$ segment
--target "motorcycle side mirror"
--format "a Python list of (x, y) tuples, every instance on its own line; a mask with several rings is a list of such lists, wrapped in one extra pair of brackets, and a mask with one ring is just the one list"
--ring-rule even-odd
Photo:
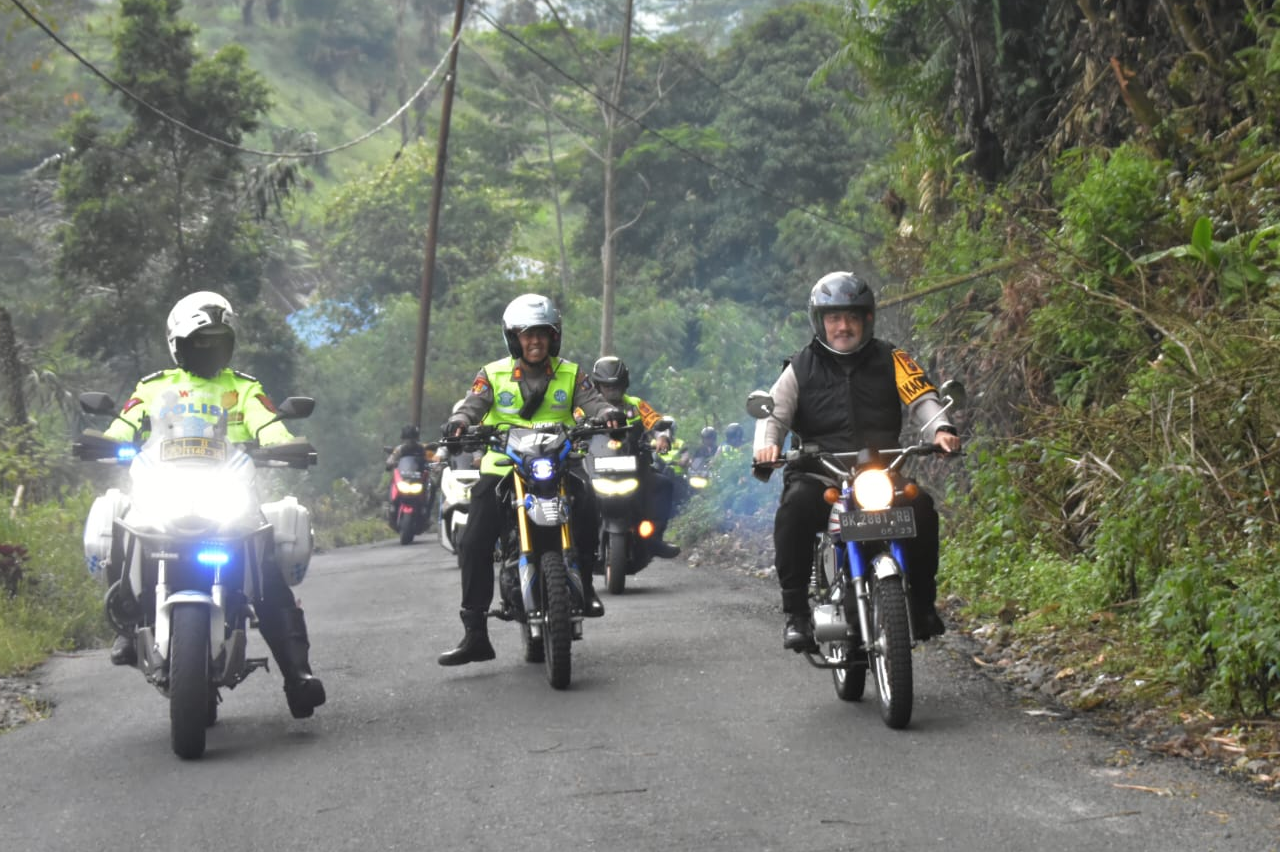
[(967, 392), (964, 386), (960, 381), (953, 379), (949, 379), (940, 386), (939, 393), (944, 399), (950, 399), (954, 409), (961, 409), (965, 407), (967, 403)]
[(766, 419), (772, 415), (775, 403), (770, 394), (763, 390), (754, 390), (748, 396), (746, 402), (746, 411), (753, 419)]
[(79, 395), (79, 401), (82, 411), (89, 414), (102, 415), (110, 415), (115, 413), (116, 405), (110, 395), (102, 392), (84, 392)]
[(292, 396), (287, 398), (277, 406), (277, 413), (280, 419), (305, 419), (313, 413), (315, 405), (314, 398), (298, 396)]

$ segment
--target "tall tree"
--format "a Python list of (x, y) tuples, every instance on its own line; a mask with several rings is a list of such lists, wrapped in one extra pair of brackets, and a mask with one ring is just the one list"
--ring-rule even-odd
[(75, 338), (80, 351), (135, 374), (169, 360), (161, 331), (168, 307), (184, 293), (200, 289), (222, 290), (243, 314), (244, 337), (271, 341), (255, 360), (253, 345), (242, 345), (237, 359), (272, 384), (286, 382), (292, 370), (291, 335), (282, 320), (254, 307), (260, 296), (265, 234), (254, 218), (255, 206), (243, 191), (244, 166), (238, 146), (246, 134), (256, 129), (270, 103), (268, 86), (248, 67), (245, 49), (231, 44), (205, 59), (195, 50), (195, 26), (179, 18), (182, 0), (123, 0), (114, 37), (114, 79), (132, 95), (119, 95), (126, 120), (121, 130), (109, 131), (107, 120), (89, 112), (79, 113), (62, 132), (68, 147), (60, 172), (60, 198), (66, 209), (58, 268), (62, 290), (77, 319)]

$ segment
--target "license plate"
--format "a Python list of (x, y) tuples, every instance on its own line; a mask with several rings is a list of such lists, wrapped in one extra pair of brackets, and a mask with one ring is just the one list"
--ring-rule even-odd
[(841, 534), (844, 541), (864, 541), (912, 538), (916, 536), (916, 530), (913, 507), (907, 506), (872, 512), (860, 510), (842, 513), (840, 517)]
[(183, 459), (201, 458), (221, 461), (226, 459), (226, 444), (220, 440), (198, 437), (188, 437), (165, 440), (161, 447), (161, 461), (169, 461)]

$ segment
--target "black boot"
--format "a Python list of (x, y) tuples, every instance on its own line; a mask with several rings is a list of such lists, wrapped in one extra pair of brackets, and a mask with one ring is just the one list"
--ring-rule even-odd
[(912, 609), (912, 626), (915, 640), (922, 641), (944, 634), (947, 628), (936, 609), (936, 579), (922, 573), (911, 577), (909, 588), (909, 597)]
[(813, 638), (812, 626), (807, 589), (790, 589), (782, 591), (783, 609), (786, 614), (786, 623), (784, 629), (784, 648), (798, 652), (807, 651), (817, 652), (818, 648)]
[(584, 618), (599, 618), (605, 614), (605, 608), (595, 591), (593, 584), (593, 578), (594, 572), (587, 566), (582, 567), (582, 577), (585, 607)]
[(602, 617), (605, 613), (604, 605), (597, 595), (592, 585), (587, 585), (585, 589), (587, 601), (587, 606), (583, 617), (592, 618), (597, 618)]
[(309, 660), (309, 640), (303, 611), (296, 606), (276, 609), (261, 606), (258, 613), (259, 630), (271, 651), (283, 678), (285, 695), (292, 717), (300, 719), (312, 716), (315, 708), (325, 704), (326, 694), (322, 681), (312, 675)]
[(457, 647), (440, 655), (437, 662), (443, 666), (454, 666), (474, 662), (493, 660), (497, 656), (490, 642), (487, 631), (486, 611), (461, 609), (460, 615), (465, 631), (464, 636)]
[(110, 656), (111, 664), (118, 666), (135, 666), (137, 662), (137, 653), (134, 639), (131, 635), (118, 634), (113, 641)]
[(650, 549), (655, 557), (666, 559), (672, 559), (680, 555), (681, 549), (677, 546), (660, 539), (656, 539), (650, 543)]

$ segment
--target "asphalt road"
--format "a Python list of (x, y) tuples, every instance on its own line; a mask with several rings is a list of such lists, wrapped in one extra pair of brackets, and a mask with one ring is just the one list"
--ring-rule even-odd
[(308, 850), (896, 850), (1005, 851), (1280, 850), (1280, 804), (1177, 760), (1133, 760), (1118, 743), (1075, 723), (1031, 714), (965, 662), (963, 646), (945, 639), (915, 651), (916, 709), (909, 729), (894, 732), (881, 723), (873, 700), (848, 704), (835, 698), (829, 675), (781, 648), (781, 620), (772, 583), (729, 571), (658, 562), (636, 578), (574, 647), (572, 687), (560, 693), (549, 688), (542, 666), (523, 663), (517, 626), (491, 622), (498, 660), (445, 670), (434, 659), (460, 638), (458, 573), (452, 558), (429, 537), (406, 547), (392, 542), (317, 555), (299, 593), (311, 624), (315, 671), (325, 679), (330, 701), (309, 721), (290, 719), (276, 674), (259, 672), (226, 697), (203, 760), (183, 763), (170, 753), (165, 701), (132, 670), (111, 668), (103, 650), (53, 660), (39, 675), (56, 707), (51, 717), (0, 736), (0, 850)]

